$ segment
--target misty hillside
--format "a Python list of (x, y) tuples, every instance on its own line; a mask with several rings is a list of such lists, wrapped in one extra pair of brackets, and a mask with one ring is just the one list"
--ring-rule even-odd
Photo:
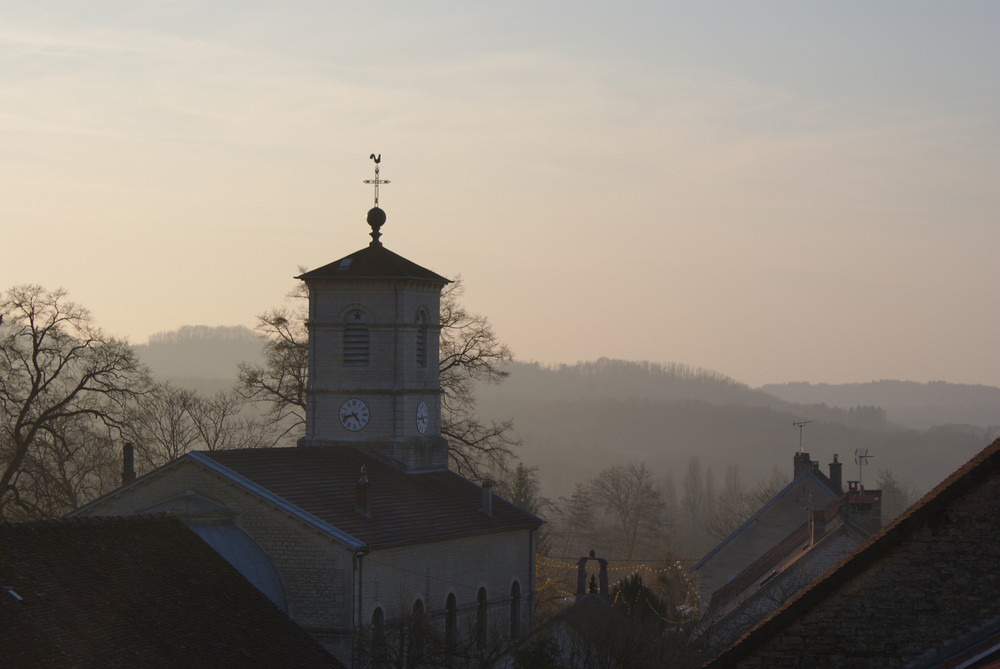
[(765, 385), (760, 390), (791, 402), (824, 403), (834, 406), (851, 406), (856, 404), (877, 405), (886, 410), (888, 421), (910, 427), (923, 428), (950, 423), (974, 425), (985, 428), (1000, 425), (1000, 388), (987, 386), (954, 384), (941, 381), (924, 383), (890, 380), (883, 380), (866, 383), (838, 384), (812, 384), (804, 382)]
[[(571, 493), (574, 483), (583, 482), (612, 464), (641, 460), (679, 485), (690, 458), (699, 457), (721, 483), (727, 465), (736, 465), (747, 484), (769, 477), (775, 467), (787, 475), (799, 439), (793, 421), (811, 420), (803, 434), (803, 447), (824, 465), (838, 452), (848, 478), (857, 479), (853, 456), (854, 448), (868, 448), (873, 457), (862, 480), (873, 483), (880, 469), (891, 469), (898, 477), (922, 490), (930, 488), (979, 450), (995, 433), (1000, 421), (978, 422), (967, 418), (999, 413), (988, 404), (1000, 389), (942, 383), (926, 384), (891, 382), (837, 386), (792, 384), (755, 389), (716, 372), (684, 366), (603, 359), (591, 362), (549, 367), (535, 363), (510, 363), (510, 377), (500, 385), (478, 385), (479, 414), (497, 420), (513, 419), (523, 446), (517, 451), (527, 464), (538, 466), (544, 494), (552, 498)], [(232, 386), (240, 361), (260, 361), (261, 338), (246, 327), (185, 326), (174, 332), (158, 334), (136, 351), (157, 377), (207, 393)], [(924, 416), (921, 421), (906, 421), (912, 413)]]
[[(843, 408), (819, 404), (789, 402), (707, 370), (603, 359), (596, 362), (554, 367), (516, 362), (506, 383), (479, 389), (481, 413), (493, 419), (512, 418), (524, 444), (518, 453), (529, 464), (538, 466), (546, 495), (569, 495), (574, 484), (592, 477), (603, 468), (619, 462), (642, 461), (663, 475), (669, 472), (678, 485), (691, 458), (698, 458), (713, 471), (720, 484), (727, 465), (737, 465), (744, 480), (751, 483), (768, 477), (775, 467), (790, 475), (792, 456), (798, 446), (798, 432), (791, 423), (810, 419), (803, 434), (803, 447), (825, 466), (836, 452), (845, 464), (845, 477), (873, 483), (880, 469), (888, 469), (920, 490), (927, 490), (984, 446), (989, 435), (980, 428), (954, 426), (920, 430), (892, 426), (878, 407), (857, 404)], [(855, 448), (867, 448), (872, 455), (867, 473), (856, 471), (853, 456)]]
[(231, 387), (236, 382), (238, 367), (241, 362), (260, 362), (263, 339), (255, 332), (244, 326), (197, 326), (187, 325), (173, 331), (157, 333), (151, 336), (147, 344), (132, 346), (141, 361), (148, 366), (157, 379), (193, 389), (208, 394)]

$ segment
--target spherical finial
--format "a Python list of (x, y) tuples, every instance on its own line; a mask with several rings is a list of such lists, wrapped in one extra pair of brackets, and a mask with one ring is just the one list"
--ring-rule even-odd
[(380, 228), (386, 221), (386, 213), (380, 207), (374, 207), (367, 213), (367, 221), (372, 229), (371, 236), (373, 240), (372, 244), (380, 244), (379, 239), (381, 235)]

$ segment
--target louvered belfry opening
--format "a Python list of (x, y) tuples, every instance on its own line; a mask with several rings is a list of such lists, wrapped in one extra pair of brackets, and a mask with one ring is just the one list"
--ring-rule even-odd
[(427, 315), (422, 311), (418, 313), (417, 322), (416, 351), (416, 362), (418, 367), (427, 367)]
[(370, 349), (369, 332), (364, 313), (356, 309), (349, 314), (344, 332), (344, 366), (368, 366)]

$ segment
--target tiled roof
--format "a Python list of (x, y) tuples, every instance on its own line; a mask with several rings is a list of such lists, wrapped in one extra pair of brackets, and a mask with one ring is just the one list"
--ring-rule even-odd
[(853, 553), (782, 606), (769, 617), (755, 627), (705, 667), (730, 667), (772, 637), (781, 633), (784, 626), (792, 623), (833, 594), (858, 574), (894, 549), (905, 538), (923, 527), (941, 511), (987, 477), (995, 475), (1000, 466), (1000, 439), (998, 439), (948, 477)]
[[(494, 495), (491, 516), (481, 512), (482, 488), (450, 471), (407, 474), (360, 450), (345, 446), (232, 450), (198, 453), (194, 459), (206, 458), (235, 474), (234, 480), (245, 479), (369, 547), (442, 539), (457, 536), (539, 526), (544, 521)], [(362, 465), (366, 468), (370, 489), (370, 518), (355, 509), (357, 483)]]
[(318, 279), (403, 279), (450, 283), (449, 280), (379, 245), (375, 244), (362, 249), (341, 259), (296, 277), (303, 280)]
[(229, 667), (343, 667), (178, 519), (162, 516), (80, 518), (24, 524), (0, 524), (0, 663), (5, 669), (44, 667), (118, 668)]

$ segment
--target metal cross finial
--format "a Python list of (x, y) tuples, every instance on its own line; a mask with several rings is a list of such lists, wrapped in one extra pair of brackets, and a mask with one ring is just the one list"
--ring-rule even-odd
[(374, 205), (377, 209), (379, 205), (379, 186), (382, 184), (387, 184), (392, 182), (380, 179), (379, 174), (381, 158), (381, 154), (376, 155), (374, 153), (369, 156), (375, 163), (375, 178), (373, 179), (365, 180), (364, 183), (374, 185)]

